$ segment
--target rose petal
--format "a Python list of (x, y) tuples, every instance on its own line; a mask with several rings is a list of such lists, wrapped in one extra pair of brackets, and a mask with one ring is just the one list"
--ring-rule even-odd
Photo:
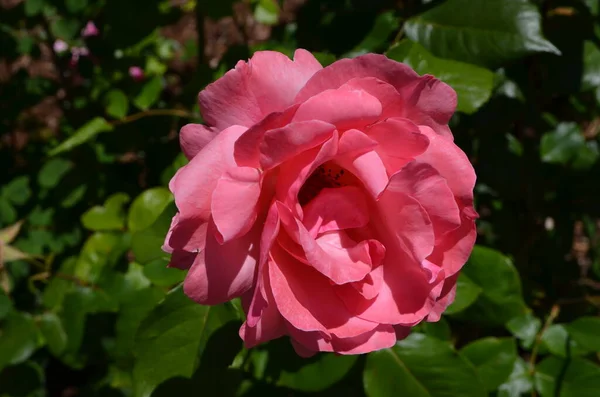
[(304, 207), (304, 213), (303, 224), (308, 230), (310, 235), (315, 239), (319, 233), (324, 233), (329, 231), (363, 227), (369, 222), (369, 210), (365, 196), (359, 188), (354, 186), (346, 186), (338, 188), (325, 188), (312, 200)]
[(246, 233), (253, 226), (258, 214), (257, 205), (261, 192), (261, 175), (260, 171), (254, 168), (246, 167), (236, 167), (230, 169), (224, 173), (219, 180), (213, 193), (211, 207), (213, 220), (218, 231), (217, 240), (222, 244)]
[(342, 298), (348, 309), (355, 315), (363, 319), (383, 324), (394, 324), (411, 325), (417, 323), (427, 316), (434, 304), (429, 298), (430, 292), (436, 286), (430, 284), (421, 266), (403, 252), (399, 251), (395, 252), (391, 251), (389, 246), (385, 246), (388, 251), (383, 264), (383, 280), (377, 296), (371, 300), (367, 300), (357, 294), (350, 293), (346, 290), (338, 290), (338, 295)]
[(432, 262), (443, 268), (447, 277), (455, 274), (463, 267), (470, 255), (476, 240), (477, 234), (474, 220), (467, 215), (464, 209), (461, 214), (461, 220), (462, 222), (460, 227), (444, 235), (441, 241), (437, 243), (435, 249), (427, 259)]
[(338, 149), (338, 136), (337, 131), (334, 131), (332, 138), (326, 141), (321, 147), (312, 149), (302, 153), (295, 157), (294, 160), (284, 163), (280, 166), (276, 189), (275, 197), (298, 215), (302, 214), (302, 209), (298, 201), (298, 194), (308, 177), (322, 164), (334, 157)]
[(259, 228), (255, 228), (241, 238), (230, 241), (220, 245), (214, 236), (216, 228), (212, 221), (208, 229), (205, 249), (197, 257), (186, 277), (184, 284), (184, 292), (192, 299), (202, 304), (211, 305), (223, 303), (241, 295), (252, 287), (258, 253)]
[(425, 209), (433, 225), (436, 241), (439, 241), (443, 235), (457, 228), (461, 225), (460, 212), (453, 195), (445, 180), (431, 165), (422, 163), (413, 162), (404, 167), (399, 173), (395, 175), (387, 189), (405, 193), (416, 199)]
[(302, 152), (321, 144), (332, 136), (335, 126), (325, 122), (317, 120), (309, 120), (301, 122), (294, 122), (284, 127), (270, 130), (264, 134), (263, 141), (260, 145), (260, 163), (263, 169), (271, 169)]
[(314, 269), (296, 261), (275, 245), (271, 253), (273, 261), (268, 264), (270, 280), (273, 294), (276, 304), (282, 316), (296, 328), (305, 331), (321, 331), (328, 335), (332, 334), (341, 337), (350, 337), (359, 335), (376, 328), (377, 324), (372, 322), (363, 320), (351, 314), (335, 294), (328, 280)]
[(469, 160), (464, 152), (449, 139), (438, 135), (429, 127), (419, 126), (420, 132), (428, 137), (430, 142), (428, 149), (422, 154), (417, 157), (417, 161), (428, 164), (435, 168), (446, 181), (454, 195), (468, 203), (472, 203), (473, 194), (476, 178), (475, 172)]
[(357, 156), (347, 155), (337, 158), (336, 161), (341, 166), (357, 177), (363, 184), (366, 189), (373, 198), (377, 198), (381, 194), (388, 184), (389, 180), (385, 165), (379, 156), (375, 151), (370, 151)]
[(329, 90), (319, 93), (300, 104), (293, 120), (297, 122), (301, 121), (316, 120), (321, 120), (333, 124), (340, 130), (356, 128), (370, 124), (378, 119), (381, 114), (382, 106), (378, 99), (361, 90), (355, 90), (343, 87), (337, 90)]
[[(391, 238), (390, 244), (397, 246), (414, 257), (419, 264), (432, 253), (435, 241), (435, 236), (432, 223), (424, 208), (420, 205), (418, 201), (401, 191), (394, 189), (395, 181), (399, 176), (395, 174), (390, 182), (390, 187), (386, 189), (376, 204), (378, 213), (378, 218), (374, 223), (378, 225), (381, 229), (378, 234), (388, 236)], [(389, 248), (388, 243), (384, 242), (384, 245)]]
[(242, 126), (249, 127), (260, 121), (270, 113), (282, 111), (293, 104), (295, 96), (313, 74), (322, 68), (311, 54), (304, 50), (297, 50), (293, 61), (280, 52), (264, 51), (257, 52), (247, 63), (240, 60), (234, 69), (228, 72), (221, 78), (209, 85), (200, 93), (198, 98), (202, 114), (208, 124), (220, 130), (236, 124)]
[(334, 352), (338, 354), (362, 354), (391, 347), (396, 343), (397, 339), (394, 327), (390, 325), (380, 325), (374, 329), (358, 336), (347, 338), (339, 338), (334, 336), (328, 339), (318, 332), (304, 332), (288, 327), (295, 348), (298, 353), (304, 357), (309, 357), (316, 352)]
[(429, 145), (429, 139), (424, 135), (419, 132), (419, 128), (409, 120), (400, 118), (392, 118), (373, 125), (367, 131), (368, 136), (379, 144), (375, 149), (384, 163), (389, 174), (391, 175), (395, 173), (416, 157), (424, 153)]
[[(372, 268), (371, 251), (372, 246), (375, 253), (379, 252), (375, 242), (363, 241), (356, 243), (348, 237), (341, 231), (327, 233), (315, 240), (301, 222), (293, 217), (291, 211), (278, 201), (278, 209), (284, 226), (298, 242), (302, 248), (306, 262), (336, 284), (342, 284), (362, 280)], [(377, 255), (375, 259), (379, 259)]]
[[(456, 108), (457, 98), (455, 91), (448, 85), (428, 75), (421, 77), (407, 65), (391, 60), (382, 55), (372, 54), (367, 54), (351, 59), (342, 59), (315, 73), (298, 94), (295, 100), (296, 103), (301, 103), (325, 90), (338, 88), (354, 79), (361, 78), (377, 79), (392, 85), (402, 97), (403, 106), (398, 108), (403, 110), (401, 115), (414, 121), (418, 124), (427, 125), (440, 134), (452, 138), (452, 135), (447, 125)], [(364, 89), (382, 100), (390, 100), (397, 101), (387, 96), (378, 96), (372, 87), (372, 82), (362, 82)], [(360, 86), (361, 82), (353, 80), (352, 87)], [(382, 103), (385, 109), (387, 104)]]
[(223, 131), (209, 143), (186, 165), (179, 170), (170, 182), (169, 186), (174, 195), (176, 205), (180, 213), (181, 218), (196, 218), (206, 221), (210, 218), (212, 194), (223, 171), (236, 166), (233, 156), (233, 144), (246, 129), (239, 126), (233, 126)]
[(183, 126), (180, 132), (180, 144), (185, 156), (190, 160), (208, 144), (211, 140), (215, 138), (219, 131), (213, 128), (210, 128), (200, 124), (188, 124)]
[(338, 156), (348, 156), (355, 157), (370, 151), (378, 146), (378, 142), (372, 139), (361, 131), (355, 129), (351, 129), (344, 132), (340, 138)]

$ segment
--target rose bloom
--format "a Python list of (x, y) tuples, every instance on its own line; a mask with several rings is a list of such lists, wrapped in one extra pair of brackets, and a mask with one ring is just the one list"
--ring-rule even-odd
[(351, 355), (389, 347), (409, 334), (411, 327), (423, 321), (436, 321), (454, 298), (458, 273), (470, 254), (476, 238), (473, 192), (476, 174), (465, 154), (454, 143), (448, 123), (456, 107), (456, 93), (451, 87), (429, 75), (421, 76), (405, 65), (375, 54), (340, 60), (324, 69), (308, 51), (296, 50), (293, 60), (277, 52), (257, 52), (248, 63), (242, 62), (199, 94), (199, 105), (207, 125), (190, 124), (183, 127), (180, 135), (182, 150), (191, 162), (179, 170), (169, 184), (178, 208), (163, 248), (172, 254), (171, 266), (189, 270), (183, 285), (185, 293), (200, 304), (215, 305), (240, 296), (247, 317), (239, 332), (248, 348), (287, 334), (298, 354), (307, 357), (321, 350)]

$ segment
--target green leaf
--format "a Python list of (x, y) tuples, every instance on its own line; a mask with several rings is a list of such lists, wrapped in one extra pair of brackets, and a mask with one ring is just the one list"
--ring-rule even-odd
[(596, 142), (586, 142), (582, 132), (577, 124), (573, 122), (562, 122), (557, 125), (555, 130), (544, 134), (541, 139), (540, 152), (541, 157), (544, 162), (556, 164), (570, 164), (577, 169), (583, 169), (588, 168), (595, 163), (600, 155)]
[(146, 83), (145, 83), (140, 92), (134, 99), (135, 106), (142, 110), (147, 110), (154, 104), (158, 101), (162, 92), (163, 88), (162, 78), (159, 76), (157, 76), (152, 79)]
[(279, 19), (279, 7), (276, 2), (276, 0), (259, 0), (259, 1), (255, 8), (254, 13), (254, 17), (257, 22), (268, 25), (274, 25), (278, 23)]
[(120, 230), (124, 229), (126, 215), (124, 207), (129, 201), (130, 199), (128, 195), (124, 193), (117, 193), (110, 196), (105, 202), (104, 206), (96, 206), (91, 208), (82, 215), (81, 220), (84, 227), (90, 230), (97, 231)]
[(33, 397), (45, 395), (44, 390), (45, 383), (44, 374), (44, 370), (35, 362), (30, 361), (18, 365), (9, 367), (0, 372), (0, 395), (10, 397)]
[[(568, 362), (556, 357), (549, 357), (536, 366), (535, 379), (535, 386), (541, 397), (554, 397), (559, 395), (562, 397), (597, 397), (600, 386), (600, 367), (582, 358), (575, 358)], [(561, 381), (560, 394), (555, 392), (556, 382), (560, 376)]]
[(149, 228), (136, 232), (132, 235), (131, 248), (136, 259), (139, 263), (144, 264), (159, 258), (164, 258), (168, 255), (161, 248), (171, 223), (171, 221), (176, 212), (176, 207), (172, 201), (163, 211), (158, 218)]
[(9, 224), (15, 222), (17, 218), (17, 214), (16, 210), (7, 198), (1, 196), (1, 190), (0, 192), (0, 223)]
[(457, 286), (455, 299), (453, 303), (449, 306), (445, 312), (448, 315), (461, 312), (474, 303), (483, 290), (463, 273), (461, 273), (457, 280)]
[(523, 300), (519, 275), (510, 259), (495, 250), (476, 245), (467, 264), (461, 271), (481, 288), (482, 292), (475, 303), (461, 313), (462, 318), (490, 325), (503, 325), (510, 320), (526, 312), (526, 306)]
[(67, 172), (73, 168), (73, 163), (68, 160), (60, 158), (52, 158), (43, 165), (38, 175), (38, 184), (42, 187), (50, 189), (55, 187), (60, 181)]
[(516, 344), (514, 338), (502, 338), (488, 337), (471, 342), (459, 351), (475, 365), (480, 376), (486, 386), (488, 392), (492, 392), (505, 382), (513, 371), (513, 368), (518, 357)]
[(300, 367), (297, 371), (283, 370), (277, 382), (278, 385), (301, 391), (310, 392), (314, 392), (324, 390), (341, 380), (348, 372), (352, 367), (356, 361), (357, 356), (339, 356), (329, 353), (320, 354), (316, 361)]
[(600, 86), (600, 50), (594, 42), (590, 41), (584, 41), (584, 67), (582, 79), (582, 89), (585, 90), (591, 89)]
[(518, 357), (514, 364), (514, 366), (508, 380), (499, 387), (497, 397), (521, 397), (522, 395), (529, 394), (533, 388), (533, 378), (527, 364), (522, 358)]
[(506, 324), (506, 328), (517, 338), (520, 340), (523, 348), (527, 349), (531, 348), (542, 325), (542, 321), (529, 312), (524, 315), (513, 318)]
[(575, 157), (577, 153), (585, 143), (585, 139), (578, 125), (573, 122), (562, 122), (557, 127), (555, 131), (544, 134), (541, 141), (540, 151), (541, 157), (544, 162), (552, 163), (565, 164)]
[(121, 119), (125, 117), (128, 113), (129, 107), (129, 102), (128, 98), (124, 92), (117, 89), (113, 89), (107, 93), (104, 99), (106, 106), (106, 113), (111, 116), (117, 119)]
[(0, 325), (0, 371), (8, 365), (13, 365), (21, 363), (28, 359), (38, 347), (38, 332), (33, 319), (27, 314), (15, 311), (9, 314)]
[(131, 232), (135, 232), (146, 229), (154, 223), (169, 204), (173, 202), (173, 197), (171, 193), (168, 189), (161, 187), (156, 187), (144, 191), (134, 200), (129, 211), (128, 220), (128, 227)]
[(84, 143), (92, 139), (102, 132), (111, 131), (113, 128), (103, 117), (96, 117), (78, 129), (75, 133), (49, 152), (50, 157), (65, 152), (67, 152)]
[(595, 16), (599, 14), (600, 10), (600, 4), (598, 1), (594, 0), (583, 0), (590, 10), (591, 14)]
[(40, 13), (42, 10), (45, 4), (45, 0), (26, 0), (24, 5), (25, 11), (26, 16), (34, 16)]
[(42, 315), (39, 320), (39, 326), (42, 334), (51, 353), (55, 356), (59, 356), (65, 349), (67, 345), (67, 337), (61, 321), (55, 313), (47, 312)]
[(165, 293), (158, 289), (153, 287), (149, 287), (132, 292), (121, 306), (115, 327), (116, 333), (115, 352), (118, 357), (126, 357), (132, 354), (135, 342), (135, 336), (142, 321), (156, 306), (164, 297)]
[(62, 312), (60, 314), (61, 319), (67, 338), (67, 343), (64, 352), (71, 362), (81, 365), (76, 357), (79, 351), (83, 341), (87, 315), (91, 313), (108, 312), (115, 312), (118, 308), (117, 302), (110, 296), (101, 290), (78, 286), (74, 286), (72, 290), (65, 295), (63, 302)]
[(88, 0), (65, 0), (65, 4), (67, 8), (67, 10), (71, 12), (72, 13), (76, 13), (85, 9), (88, 5)]
[(393, 11), (388, 11), (380, 14), (376, 19), (373, 27), (367, 35), (353, 50), (348, 53), (343, 55), (343, 57), (354, 57), (371, 52), (377, 52), (385, 48), (391, 35), (399, 29), (400, 24), (398, 19)]
[(581, 317), (566, 326), (568, 332), (576, 343), (584, 348), (593, 351), (600, 352), (600, 317)]
[(492, 67), (496, 67), (502, 64), (536, 52), (560, 53), (557, 48), (543, 37), (541, 29), (541, 17), (535, 5), (523, 0), (449, 0), (409, 20), (404, 25), (405, 35), (412, 40), (420, 43), (436, 56)]
[(96, 232), (87, 239), (81, 251), (75, 267), (74, 274), (78, 279), (91, 283), (97, 283), (104, 270), (115, 265), (119, 258), (124, 254), (128, 247), (127, 240), (123, 235), (115, 233), (105, 232)]
[(6, 317), (10, 312), (12, 309), (12, 303), (9, 297), (5, 294), (4, 290), (0, 287), (0, 321)]
[(493, 72), (481, 67), (465, 63), (435, 57), (422, 46), (409, 40), (404, 40), (390, 48), (386, 54), (390, 58), (407, 64), (420, 74), (431, 74), (450, 85), (457, 92), (458, 100), (457, 110), (469, 114), (473, 113), (489, 100), (493, 89), (495, 76)]
[[(52, 278), (43, 292), (42, 301), (45, 307), (52, 310), (58, 310), (62, 305), (65, 295), (70, 291), (74, 284), (69, 280), (55, 277)], [(58, 270), (62, 274), (68, 276), (72, 276), (78, 259), (74, 257), (70, 257), (62, 262)]]
[(22, 205), (26, 203), (29, 199), (31, 195), (31, 190), (29, 186), (29, 176), (19, 176), (11, 181), (7, 184), (2, 187), (1, 191), (1, 195), (7, 199), (11, 202), (16, 205)]
[(337, 60), (336, 56), (332, 54), (324, 52), (312, 52), (313, 55), (322, 66), (324, 67), (328, 66), (333, 63)]
[(169, 262), (162, 258), (158, 258), (147, 263), (144, 267), (144, 275), (155, 285), (162, 287), (170, 287), (183, 281), (187, 273), (179, 269), (166, 267)]
[(50, 29), (52, 34), (56, 37), (67, 41), (73, 39), (78, 35), (80, 28), (80, 23), (76, 19), (58, 18), (52, 21), (50, 25)]
[(363, 376), (365, 391), (369, 397), (408, 396), (415, 397), (456, 397), (487, 396), (485, 387), (471, 363), (465, 358), (454, 350), (450, 344), (424, 335), (414, 333), (404, 340), (398, 342), (394, 347), (370, 353), (367, 357), (366, 367)]
[(148, 397), (159, 384), (168, 379), (175, 377), (183, 377), (190, 378), (196, 369), (209, 337), (213, 332), (231, 320), (235, 320), (235, 311), (230, 305), (212, 306), (202, 306), (192, 301), (184, 295), (182, 288), (178, 288), (169, 294), (163, 302), (153, 310), (140, 326), (136, 339), (136, 358), (133, 374), (134, 397)]
[(449, 341), (452, 339), (452, 331), (447, 321), (442, 317), (439, 321), (435, 322), (426, 322), (422, 323), (422, 330), (427, 336), (431, 336), (436, 338), (440, 340)]
[(582, 346), (572, 338), (570, 338), (566, 327), (562, 324), (554, 324), (544, 331), (541, 337), (542, 345), (544, 347), (554, 355), (565, 358), (567, 357), (567, 346), (569, 351), (568, 352), (570, 356), (579, 356), (587, 354), (591, 351)]

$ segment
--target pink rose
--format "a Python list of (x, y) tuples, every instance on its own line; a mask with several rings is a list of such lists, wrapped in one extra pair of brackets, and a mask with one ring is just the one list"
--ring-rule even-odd
[(190, 162), (175, 175), (170, 184), (179, 213), (173, 219), (164, 249), (172, 254), (171, 266), (189, 270), (183, 286), (187, 295), (201, 304), (214, 305), (240, 296), (248, 317), (239, 332), (248, 347), (288, 334), (299, 355), (308, 356), (320, 351), (354, 354), (390, 347), (420, 321), (436, 321), (454, 298), (458, 273), (471, 252), (476, 237), (473, 201), (474, 171), (466, 155), (453, 143), (453, 136), (447, 124), (456, 107), (456, 94), (449, 86), (428, 75), (420, 77), (407, 66), (380, 55), (369, 54), (352, 59), (344, 59), (324, 68), (305, 50), (297, 50), (293, 61), (278, 52), (257, 52), (248, 63), (239, 61), (236, 67), (199, 94), (199, 104), (207, 126), (191, 124), (181, 130), (181, 146)]
[(99, 29), (96, 26), (93, 21), (88, 21), (84, 28), (82, 30), (81, 35), (84, 37), (89, 37), (98, 36), (100, 32), (99, 33)]
[(69, 49), (69, 45), (64, 41), (60, 39), (57, 39), (53, 44), (53, 49), (57, 54), (61, 54), (65, 52)]
[(131, 76), (133, 80), (138, 82), (143, 80), (144, 78), (144, 73), (143, 69), (138, 66), (132, 66), (129, 68), (129, 72), (130, 78)]

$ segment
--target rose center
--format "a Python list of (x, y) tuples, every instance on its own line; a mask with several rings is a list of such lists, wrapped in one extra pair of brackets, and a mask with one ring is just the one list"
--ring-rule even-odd
[(351, 173), (333, 162), (326, 162), (320, 166), (309, 176), (300, 190), (298, 197), (299, 203), (303, 206), (309, 202), (319, 194), (322, 189), (327, 188), (334, 188), (352, 185), (355, 185), (357, 181), (356, 177)]

